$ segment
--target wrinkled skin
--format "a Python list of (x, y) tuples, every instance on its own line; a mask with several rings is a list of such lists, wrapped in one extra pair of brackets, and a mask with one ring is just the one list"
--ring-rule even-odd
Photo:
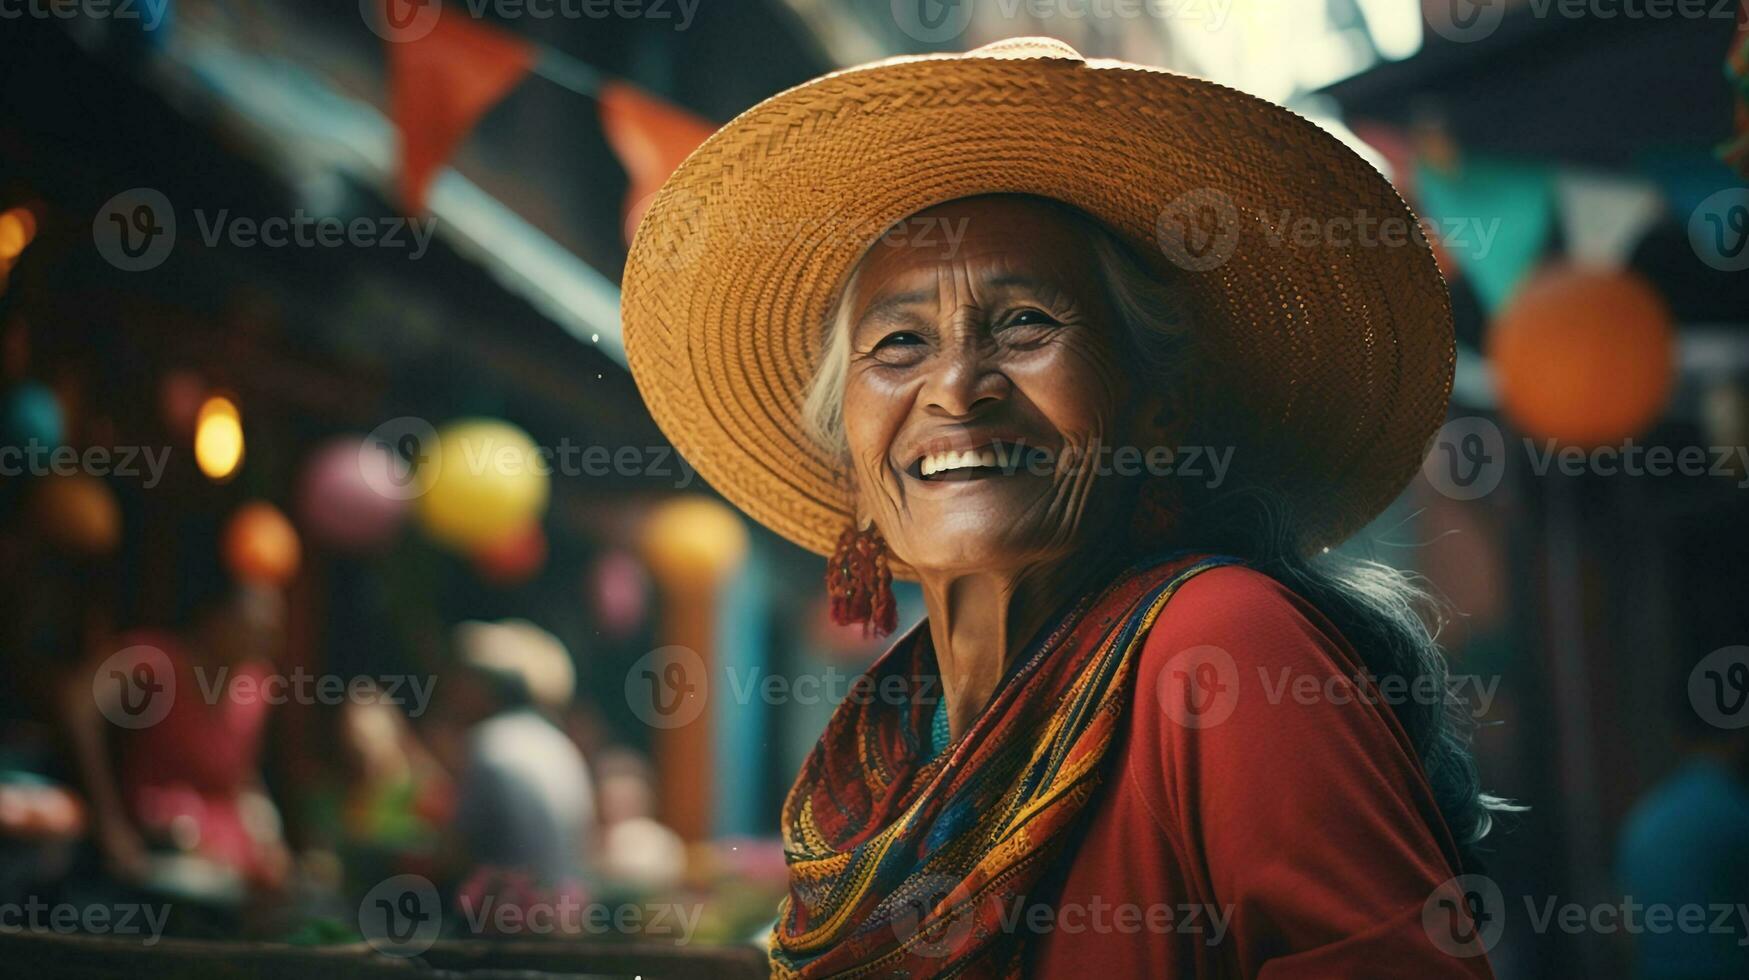
[[(849, 295), (850, 361), (842, 408), (860, 519), (876, 524), (893, 553), (917, 569), (949, 703), (950, 726), (957, 736), (984, 707), (1006, 663), (1062, 601), (1074, 595), (1110, 554), (1127, 498), (1119, 477), (1098, 473), (1103, 451), (1160, 437), (1160, 395), (1135, 390), (1126, 340), (1100, 279), (1084, 225), (1073, 216), (1040, 201), (1009, 195), (956, 200), (918, 213), (876, 244), (859, 264)], [(1046, 451), (1049, 456), (1005, 457), (1007, 472), (978, 471), (975, 478), (924, 479), (919, 462), (929, 452), (989, 447), (994, 439)]]

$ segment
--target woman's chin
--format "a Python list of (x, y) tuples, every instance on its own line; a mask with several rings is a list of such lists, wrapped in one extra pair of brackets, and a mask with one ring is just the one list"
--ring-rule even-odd
[(1048, 551), (1050, 536), (1043, 533), (1032, 533), (1013, 522), (982, 527), (955, 527), (915, 532), (909, 554), (895, 550), (899, 557), (923, 575), (953, 575), (997, 571), (1034, 563)]

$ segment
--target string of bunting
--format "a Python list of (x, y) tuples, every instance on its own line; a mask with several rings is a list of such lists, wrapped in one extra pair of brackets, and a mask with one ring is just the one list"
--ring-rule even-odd
[[(563, 52), (475, 20), (446, 4), (428, 32), (386, 41), (390, 73), (390, 111), (399, 132), (400, 169), (399, 190), (402, 206), (410, 213), (423, 212), (432, 180), (479, 120), (530, 73), (572, 91), (596, 100), (607, 141), (626, 170), (631, 184), (624, 207), (627, 242), (651, 196), (692, 150), (714, 131), (717, 126), (630, 83), (611, 76)], [(382, 0), (383, 23), (392, 24), (390, 7), (399, 0)]]

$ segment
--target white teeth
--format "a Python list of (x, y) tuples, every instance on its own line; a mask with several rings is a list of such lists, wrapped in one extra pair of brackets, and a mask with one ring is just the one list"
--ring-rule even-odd
[(923, 476), (931, 476), (937, 473), (951, 470), (978, 467), (996, 467), (998, 463), (997, 455), (994, 449), (987, 448), (982, 450), (946, 451), (928, 454), (921, 460), (920, 471)]

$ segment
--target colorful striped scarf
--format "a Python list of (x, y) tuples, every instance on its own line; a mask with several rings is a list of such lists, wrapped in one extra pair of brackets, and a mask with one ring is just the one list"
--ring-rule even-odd
[(1134, 564), (1101, 593), (1080, 599), (1023, 652), (971, 728), (939, 755), (931, 752), (931, 731), (941, 693), (928, 631), (921, 625), (897, 642), (860, 680), (832, 718), (788, 796), (781, 816), (790, 881), (770, 950), (773, 976), (1013, 976), (1019, 972), (1026, 936), (1013, 929), (1012, 912), (1067, 850), (1070, 831), (1103, 776), (1103, 763), (1131, 697), (1135, 660), (1149, 630), (1180, 583), (1228, 560), (1179, 554)]

